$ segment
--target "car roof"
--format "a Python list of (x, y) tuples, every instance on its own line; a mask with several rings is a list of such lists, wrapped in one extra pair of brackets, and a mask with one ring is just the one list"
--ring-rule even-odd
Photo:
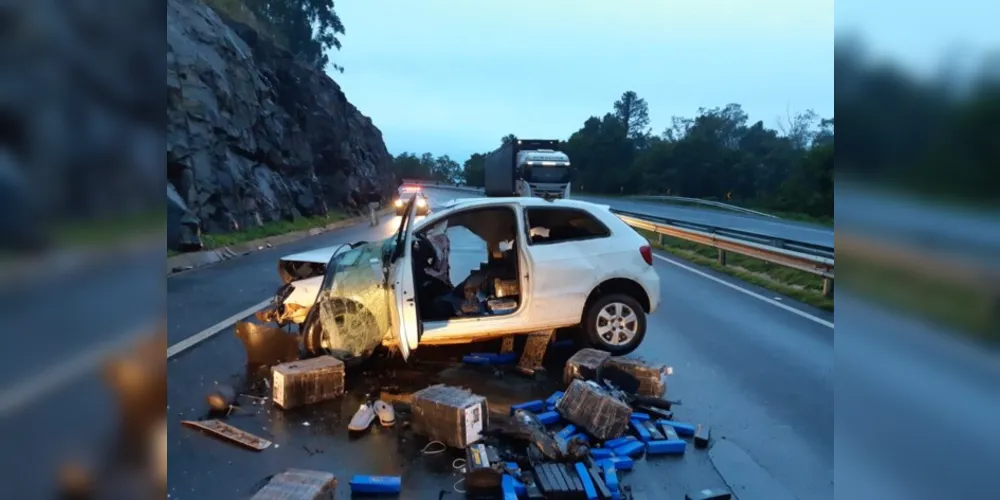
[(415, 223), (415, 228), (423, 227), (428, 223), (445, 218), (451, 213), (458, 210), (478, 207), (501, 206), (515, 205), (526, 208), (533, 207), (556, 207), (580, 209), (592, 214), (606, 224), (614, 224), (621, 221), (610, 212), (610, 207), (607, 205), (572, 199), (555, 199), (550, 201), (537, 197), (480, 197), (478, 198), (460, 198), (451, 200), (430, 216)]
[(466, 207), (515, 204), (526, 207), (555, 207), (576, 208), (591, 211), (598, 209), (606, 209), (611, 208), (607, 205), (572, 199), (560, 199), (546, 200), (542, 198), (532, 196), (530, 197), (495, 197), (463, 198), (452, 200), (444, 205), (447, 210), (459, 206)]

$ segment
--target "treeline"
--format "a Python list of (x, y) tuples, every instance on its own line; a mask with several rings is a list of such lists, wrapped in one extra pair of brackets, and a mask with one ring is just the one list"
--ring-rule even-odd
[(462, 170), (459, 164), (446, 155), (436, 157), (430, 153), (424, 153), (419, 156), (412, 153), (404, 152), (394, 158), (393, 169), (397, 179), (416, 179), (450, 183), (455, 183), (463, 180)]
[(345, 33), (344, 26), (335, 11), (333, 0), (207, 0), (208, 4), (221, 14), (233, 20), (249, 25), (263, 35), (268, 37), (278, 45), (288, 50), (302, 63), (316, 68), (324, 72), (329, 64), (336, 71), (343, 72), (344, 68), (338, 64), (332, 63), (326, 53), (328, 49), (341, 49), (341, 43), (338, 36)]
[[(561, 145), (574, 165), (573, 191), (600, 194), (658, 194), (717, 200), (769, 209), (827, 217), (833, 217), (833, 119), (822, 119), (810, 111), (786, 117), (774, 128), (766, 127), (763, 122), (749, 123), (747, 115), (737, 103), (718, 108), (702, 109), (694, 118), (674, 117), (670, 127), (656, 135), (649, 130), (648, 103), (630, 90), (612, 105), (612, 111), (600, 116), (592, 116)], [(485, 154), (476, 153), (465, 162), (463, 172), (466, 182), (471, 185), (482, 185)]]
[(1000, 62), (987, 59), (976, 72), (962, 70), (962, 63), (954, 67), (943, 66), (937, 77), (919, 78), (897, 66), (870, 58), (864, 45), (857, 40), (838, 41), (835, 52), (835, 110), (844, 125), (837, 151), (838, 172), (868, 182), (876, 182), (936, 197), (980, 205), (999, 206), (1000, 156)]

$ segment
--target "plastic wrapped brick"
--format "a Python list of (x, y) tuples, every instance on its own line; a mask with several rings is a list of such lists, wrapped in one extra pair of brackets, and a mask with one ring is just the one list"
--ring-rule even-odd
[(586, 348), (574, 354), (565, 364), (563, 377), (566, 384), (570, 384), (574, 379), (591, 380), (599, 380), (601, 365), (610, 358), (610, 353), (596, 349)]
[(268, 483), (251, 498), (251, 500), (308, 500), (331, 499), (335, 498), (337, 479), (333, 474), (325, 472), (297, 469), (290, 469), (272, 477)]
[(632, 410), (629, 405), (609, 393), (594, 383), (575, 379), (569, 386), (557, 405), (557, 409), (565, 419), (579, 427), (584, 429), (591, 435), (601, 440), (613, 439), (622, 436), (628, 429)]
[(425, 388), (413, 394), (411, 406), (412, 415), (411, 424), (416, 433), (455, 448), (463, 448), (479, 440), (488, 426), (488, 409), (486, 399), (467, 390), (439, 384)]
[(666, 391), (666, 386), (663, 374), (665, 369), (663, 365), (649, 365), (639, 360), (620, 357), (607, 359), (605, 366), (609, 367), (614, 367), (632, 375), (638, 380), (639, 384), (637, 394), (655, 397), (663, 397)]

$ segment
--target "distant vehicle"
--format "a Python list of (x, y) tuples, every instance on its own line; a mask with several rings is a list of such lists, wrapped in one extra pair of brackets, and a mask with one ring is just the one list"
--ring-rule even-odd
[(526, 140), (514, 139), (487, 155), (484, 165), (485, 175), (485, 193), (488, 197), (533, 196), (549, 199), (569, 199), (572, 169), (569, 157), (563, 152), (559, 151), (559, 140)]
[[(657, 308), (660, 298), (659, 280), (648, 241), (604, 206), (576, 200), (545, 200), (535, 197), (461, 199), (420, 221), (415, 221), (416, 203), (410, 200), (396, 234), (382, 241), (357, 243), (286, 256), (279, 263), (279, 272), (285, 284), (280, 287), (272, 307), (257, 317), (283, 325), (298, 324), (305, 348), (313, 354), (331, 354), (349, 362), (365, 359), (377, 346), (397, 346), (405, 359), (417, 346), (465, 343), (550, 329), (578, 326), (584, 343), (620, 356), (638, 348), (646, 332), (646, 316)], [(479, 257), (469, 250), (471, 240), (482, 247), (481, 261), (458, 283), (453, 285), (450, 270), (462, 259), (471, 264)]]
[(426, 196), (422, 191), (421, 187), (417, 185), (404, 185), (400, 187), (397, 195), (393, 202), (396, 215), (399, 216), (403, 215), (406, 204), (410, 198), (416, 198), (417, 215), (427, 215), (430, 211), (429, 201)]

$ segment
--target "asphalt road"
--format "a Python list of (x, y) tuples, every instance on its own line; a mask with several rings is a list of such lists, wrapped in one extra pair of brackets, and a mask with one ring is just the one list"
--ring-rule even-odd
[[(711, 280), (666, 256), (655, 261), (662, 282), (662, 307), (650, 318), (647, 339), (637, 355), (674, 366), (675, 374), (669, 381), (669, 396), (685, 401), (678, 414), (691, 421), (709, 423), (718, 444), (709, 460), (692, 452), (683, 466), (670, 463), (666, 484), (654, 466), (648, 473), (637, 472), (633, 485), (656, 499), (659, 493), (681, 494), (688, 488), (721, 485), (728, 481), (747, 498), (781, 498), (788, 493), (802, 499), (827, 499), (833, 497), (833, 335), (831, 315), (779, 298), (778, 303), (801, 312), (797, 314), (773, 305), (774, 294), (738, 283), (705, 270)], [(403, 465), (364, 459), (365, 441), (352, 441), (349, 458), (320, 457), (301, 450), (288, 426), (303, 426), (271, 411), (265, 434), (299, 451), (266, 451), (258, 457), (176, 426), (178, 419), (202, 416), (204, 394), (215, 383), (239, 382), (244, 376), (243, 349), (229, 326), (214, 337), (169, 361), (168, 378), (171, 426), (170, 475), (172, 498), (238, 498), (259, 479), (288, 466), (324, 466), (341, 476), (399, 470)], [(169, 337), (172, 345), (272, 296), (278, 284), (275, 263), (278, 257), (295, 251), (389, 235), (399, 222), (393, 217), (374, 230), (364, 226), (349, 228), (168, 278)], [(454, 197), (454, 193), (430, 191), (432, 207)], [(346, 397), (340, 412), (352, 412), (357, 401)], [(322, 440), (329, 446), (342, 442), (327, 430)], [(424, 493), (449, 485), (448, 477), (442, 477)], [(368, 441), (384, 439), (379, 433)]]
[(832, 228), (796, 221), (771, 218), (749, 214), (745, 214), (714, 209), (702, 209), (656, 202), (594, 196), (582, 196), (578, 195), (574, 198), (607, 205), (620, 210), (646, 214), (689, 222), (751, 232), (779, 238), (832, 247), (834, 246), (834, 232)]
[[(663, 305), (649, 322), (649, 334), (638, 354), (674, 365), (675, 374), (669, 381), (669, 396), (684, 399), (683, 417), (712, 424), (716, 441), (709, 465), (690, 455), (691, 467), (669, 464), (665, 474), (650, 468), (661, 484), (733, 482), (743, 499), (774, 498), (773, 490), (754, 498), (749, 488), (769, 488), (759, 469), (800, 498), (832, 498), (833, 460), (837, 460), (837, 492), (848, 498), (966, 498), (995, 496), (996, 482), (992, 464), (1000, 463), (1000, 429), (994, 422), (1000, 411), (1000, 365), (995, 354), (957, 340), (952, 332), (871, 305), (838, 286), (836, 359), (831, 328), (778, 306), (790, 307), (825, 322), (833, 317), (684, 263), (655, 261), (663, 281)], [(135, 333), (135, 328), (157, 317), (162, 303), (162, 250), (153, 258), (141, 254), (109, 267), (93, 267), (71, 276), (46, 276), (4, 292), (0, 320), (5, 332), (0, 427), (5, 443), (0, 454), (6, 478), (5, 492), (12, 498), (51, 498), (54, 465), (71, 455), (100, 459), (115, 428), (115, 409), (90, 359)], [(179, 415), (196, 415), (203, 407), (203, 390), (215, 382), (242, 377), (243, 354), (230, 325), (221, 325), (219, 334), (169, 362), (172, 498), (206, 498), (205, 488), (226, 489), (219, 498), (236, 498), (261, 476), (294, 464), (336, 468), (344, 459), (288, 456), (274, 462), (176, 427)], [(171, 345), (269, 298), (277, 285), (275, 262), (281, 254), (390, 233), (395, 224), (391, 219), (375, 232), (365, 226), (349, 228), (166, 279)], [(834, 425), (833, 360), (838, 368), (836, 418)], [(450, 192), (434, 194), (434, 203), (456, 196)], [(707, 474), (705, 465), (722, 472)]]
[(162, 264), (166, 252), (154, 242), (154, 247), (123, 253), (113, 259), (68, 273), (52, 273), (38, 268), (33, 280), (3, 287), (0, 291), (0, 331), (5, 332), (0, 367), (0, 432), (5, 442), (0, 448), (0, 462), (3, 466), (4, 492), (8, 498), (52, 498), (53, 466), (69, 458), (98, 462), (103, 460), (102, 444), (108, 442), (115, 429), (115, 406), (96, 369), (101, 359), (141, 335), (153, 333), (156, 318), (162, 314), (165, 292), (163, 285)]

